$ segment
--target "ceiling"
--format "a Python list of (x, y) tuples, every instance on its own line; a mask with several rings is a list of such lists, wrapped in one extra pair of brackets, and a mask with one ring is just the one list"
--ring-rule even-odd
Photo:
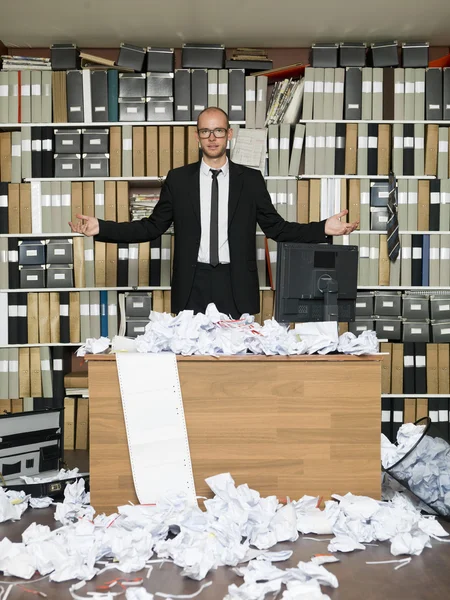
[(149, 0), (1, 0), (0, 39), (8, 46), (48, 47), (53, 42), (74, 41), (81, 47), (117, 47), (122, 40), (139, 45), (167, 46), (180, 47), (183, 42), (218, 42), (228, 46), (305, 47), (316, 41), (334, 41), (427, 40), (433, 45), (450, 46), (450, 2), (446, 0), (429, 0), (423, 2), (408, 0), (271, 0), (165, 0), (160, 2)]

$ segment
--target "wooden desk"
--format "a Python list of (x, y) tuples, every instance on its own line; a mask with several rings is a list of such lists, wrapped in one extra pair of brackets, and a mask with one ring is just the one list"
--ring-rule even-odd
[[(198, 495), (211, 497), (211, 492), (204, 482), (205, 477), (229, 471), (237, 484), (246, 483), (264, 496), (273, 494), (296, 499), (306, 494), (328, 497), (333, 493), (351, 493), (380, 498), (381, 356), (314, 355), (310, 356), (238, 356), (214, 358), (205, 356), (177, 357), (196, 490)], [(133, 483), (116, 364), (114, 355), (88, 355), (90, 418), (90, 468), (91, 502), (98, 512), (115, 512), (117, 506), (131, 501), (138, 504)]]

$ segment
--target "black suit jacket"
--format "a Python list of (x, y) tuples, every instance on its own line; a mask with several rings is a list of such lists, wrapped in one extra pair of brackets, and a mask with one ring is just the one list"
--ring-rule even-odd
[[(263, 177), (260, 172), (229, 161), (229, 172), (228, 236), (232, 289), (236, 305), (240, 312), (259, 313), (259, 287), (256, 258), (256, 228), (257, 222), (266, 236), (280, 242), (285, 241), (312, 243), (319, 243), (327, 241), (324, 229), (325, 221), (303, 224), (285, 221), (274, 208)], [(173, 222), (175, 234), (171, 304), (172, 312), (177, 313), (185, 308), (192, 287), (198, 254), (201, 234), (200, 211), (200, 161), (170, 171), (162, 188), (160, 198), (151, 216), (140, 220), (126, 223), (99, 220), (99, 234), (94, 239), (105, 242), (137, 243), (150, 241), (162, 235)]]

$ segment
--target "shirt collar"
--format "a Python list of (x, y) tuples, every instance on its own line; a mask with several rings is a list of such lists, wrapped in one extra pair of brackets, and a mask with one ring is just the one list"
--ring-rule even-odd
[[(211, 167), (205, 163), (203, 159), (202, 158), (201, 165), (201, 170), (202, 174), (210, 177), (211, 175), (210, 171)], [(220, 168), (224, 176), (227, 176), (229, 171), (229, 162), (227, 157), (225, 164)]]

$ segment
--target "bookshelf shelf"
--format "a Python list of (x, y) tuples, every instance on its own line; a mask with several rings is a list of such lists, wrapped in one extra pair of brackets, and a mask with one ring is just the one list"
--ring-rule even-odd
[[(160, 287), (153, 286), (117, 287), (105, 287), (101, 286), (101, 287), (65, 288), (28, 288), (6, 289), (0, 289), (0, 293), (40, 293), (63, 292), (82, 292), (105, 291), (117, 291), (121, 292), (132, 291), (166, 291), (171, 290), (171, 286), (158, 286)], [(266, 286), (259, 287), (260, 291), (267, 291), (271, 289), (270, 287)]]
[[(69, 122), (59, 123), (0, 123), (0, 129), (11, 129), (25, 127), (37, 127), (72, 128), (76, 129), (89, 127), (96, 128), (101, 127), (126, 126), (191, 126), (196, 125), (196, 121), (158, 121), (154, 122), (150, 121), (139, 121), (135, 122), (127, 121), (120, 121), (118, 122), (94, 122), (70, 123)], [(245, 121), (230, 121), (230, 125), (245, 125)]]
[[(446, 234), (450, 233), (450, 231), (418, 231), (400, 230), (399, 233), (400, 235), (404, 234), (417, 235), (439, 235)], [(347, 235), (360, 234), (358, 235), (367, 234), (372, 234), (385, 235), (388, 233), (385, 231), (361, 230), (357, 230)]]
[(438, 120), (347, 120), (339, 119), (341, 120), (327, 119), (303, 119), (298, 121), (301, 124), (313, 123), (315, 124), (319, 123), (346, 124), (425, 124), (446, 126), (450, 126), (450, 121)]
[(25, 344), (0, 344), (0, 348), (23, 348), (46, 347), (78, 347), (84, 344), (84, 342), (77, 343), (47, 343)]
[(435, 290), (440, 292), (443, 291), (450, 291), (450, 286), (358, 286), (358, 290), (387, 290), (385, 291), (394, 290), (406, 290), (404, 291), (413, 290), (417, 290), (430, 291)]
[[(50, 178), (27, 178), (23, 180), (30, 183), (37, 182), (53, 182), (62, 181), (75, 182), (79, 181), (83, 182), (96, 181), (150, 181), (163, 182), (165, 179), (164, 175), (159, 177), (151, 176), (130, 176), (128, 177), (86, 177), (58, 178), (54, 177)], [(389, 175), (337, 175), (333, 174), (311, 175), (306, 174), (295, 176), (265, 176), (264, 180), (293, 180), (316, 179), (348, 179), (387, 180)], [(436, 180), (435, 176), (424, 175), (422, 176), (397, 176), (397, 179), (414, 180)]]
[(381, 394), (382, 399), (383, 398), (450, 398), (450, 394), (422, 394), (413, 393), (409, 394)]

